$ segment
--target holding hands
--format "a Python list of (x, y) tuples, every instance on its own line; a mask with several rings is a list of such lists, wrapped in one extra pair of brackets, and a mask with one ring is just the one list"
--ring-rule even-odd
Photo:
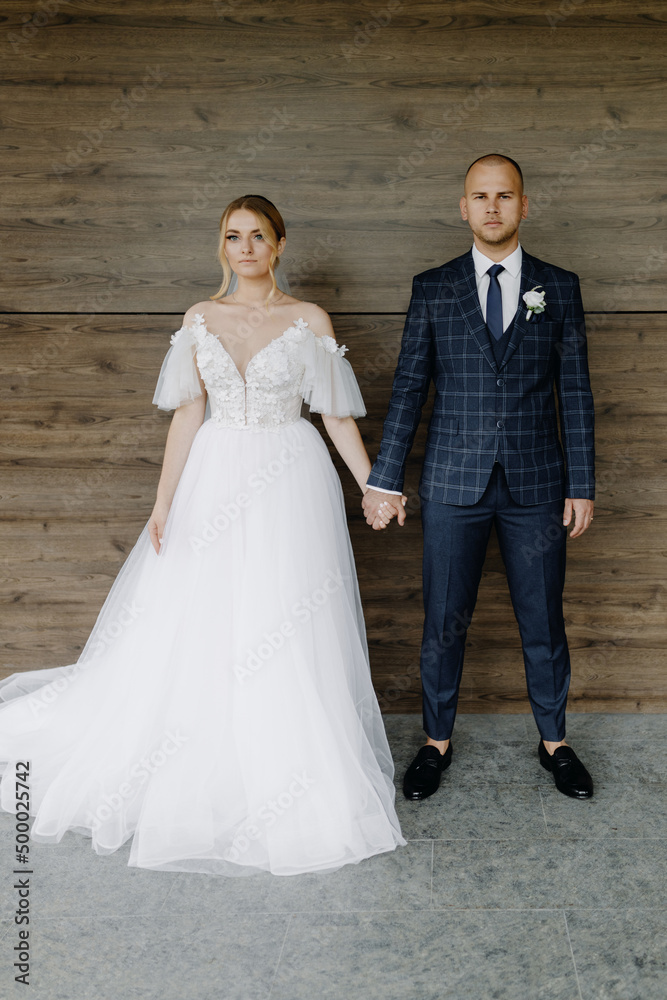
[(397, 517), (399, 525), (403, 525), (406, 518), (405, 505), (408, 498), (404, 495), (390, 494), (368, 488), (364, 494), (362, 501), (362, 507), (368, 524), (372, 526), (374, 530), (380, 530), (386, 527), (394, 517)]

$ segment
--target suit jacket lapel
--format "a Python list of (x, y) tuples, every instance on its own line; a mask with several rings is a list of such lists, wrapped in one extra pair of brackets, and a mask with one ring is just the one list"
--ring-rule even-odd
[(479, 302), (472, 251), (470, 251), (463, 259), (458, 280), (453, 281), (453, 290), (457, 298), (459, 307), (469, 331), (477, 343), (482, 353), (494, 372), (498, 372), (485, 321), (482, 314)]
[(539, 276), (532, 257), (523, 250), (522, 255), (522, 266), (518, 308), (514, 318), (510, 338), (500, 365), (500, 369), (505, 366), (518, 347), (529, 328), (529, 324), (539, 323), (539, 317), (533, 315), (529, 321), (526, 317), (527, 312), (523, 298), (524, 293), (539, 285)]

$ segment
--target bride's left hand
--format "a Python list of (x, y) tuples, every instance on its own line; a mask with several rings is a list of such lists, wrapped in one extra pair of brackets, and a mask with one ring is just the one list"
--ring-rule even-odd
[(159, 554), (169, 509), (166, 505), (156, 502), (148, 522), (148, 529), (152, 544), (157, 554)]
[[(390, 503), (386, 503), (386, 505), (379, 508), (372, 524), (373, 530), (380, 530), (387, 527), (392, 519), (397, 516), (396, 511)], [(403, 509), (407, 501), (407, 496), (401, 496), (401, 502)]]

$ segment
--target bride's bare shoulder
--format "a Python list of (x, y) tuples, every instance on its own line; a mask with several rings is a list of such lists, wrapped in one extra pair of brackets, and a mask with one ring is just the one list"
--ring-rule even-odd
[[(188, 308), (184, 315), (184, 325), (191, 325), (194, 321), (197, 315), (203, 315), (206, 322), (211, 313), (213, 308), (217, 308), (216, 303), (209, 299), (205, 299), (194, 304)], [(224, 303), (224, 299), (218, 300)]]
[(335, 339), (335, 336), (331, 320), (328, 313), (314, 302), (301, 301), (299, 304), (301, 317), (305, 320), (312, 331), (318, 336), (327, 335)]

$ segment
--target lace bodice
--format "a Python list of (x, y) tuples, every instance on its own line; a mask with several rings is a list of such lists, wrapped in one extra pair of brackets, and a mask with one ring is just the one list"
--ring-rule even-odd
[(197, 363), (207, 390), (211, 406), (211, 419), (220, 424), (237, 427), (276, 427), (292, 423), (300, 416), (302, 398), (299, 393), (304, 367), (299, 346), (309, 331), (302, 319), (255, 354), (248, 363), (244, 379), (220, 340), (208, 331), (202, 314), (196, 314), (193, 329), (196, 345)]
[(259, 430), (278, 429), (299, 420), (304, 399), (312, 411), (340, 416), (361, 416), (365, 414), (363, 400), (351, 366), (344, 356), (347, 348), (326, 335), (318, 337), (301, 318), (251, 357), (243, 377), (220, 339), (207, 329), (203, 314), (197, 312), (191, 325), (182, 327), (171, 336), (171, 347), (163, 364), (153, 402), (165, 409), (172, 409), (199, 396), (201, 391), (194, 366), (195, 361), (207, 391), (211, 409), (211, 419), (220, 426)]

